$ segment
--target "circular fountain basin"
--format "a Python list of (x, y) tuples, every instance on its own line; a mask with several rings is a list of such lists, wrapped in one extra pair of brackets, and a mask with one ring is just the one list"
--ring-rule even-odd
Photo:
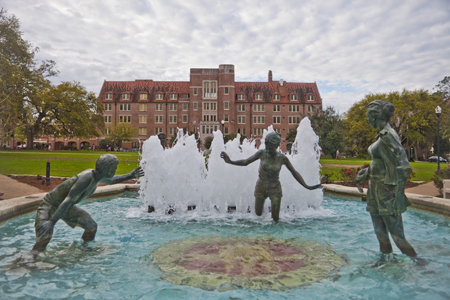
[(299, 214), (282, 213), (278, 224), (273, 222), (267, 209), (260, 218), (253, 213), (219, 213), (196, 210), (182, 212), (178, 211), (171, 215), (148, 213), (137, 194), (128, 193), (117, 197), (86, 202), (79, 205), (91, 214), (98, 224), (96, 241), (86, 246), (79, 241), (82, 234), (81, 228), (72, 229), (62, 222), (57, 223), (53, 238), (46, 252), (39, 256), (34, 266), (19, 266), (16, 261), (33, 247), (34, 241), (34, 213), (23, 215), (0, 225), (0, 299), (22, 298), (49, 299), (73, 298), (78, 299), (195, 299), (331, 299), (399, 299), (444, 299), (450, 296), (450, 227), (448, 218), (430, 213), (410, 209), (403, 215), (405, 230), (408, 239), (424, 261), (417, 263), (394, 248), (395, 253), (381, 261), (377, 241), (364, 202), (326, 195), (320, 209), (308, 209)]

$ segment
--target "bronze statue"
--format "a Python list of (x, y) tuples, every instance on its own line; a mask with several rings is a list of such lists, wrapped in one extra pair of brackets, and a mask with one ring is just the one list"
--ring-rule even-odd
[(255, 212), (259, 217), (263, 211), (263, 206), (266, 198), (269, 197), (271, 201), (271, 211), (273, 220), (277, 222), (279, 220), (279, 216), (282, 193), (281, 184), (279, 180), (279, 174), (282, 166), (285, 165), (299, 183), (304, 187), (310, 190), (316, 189), (321, 187), (321, 183), (310, 187), (305, 183), (302, 177), (294, 168), (287, 157), (277, 151), (281, 141), (280, 135), (274, 132), (267, 134), (265, 141), (265, 149), (257, 151), (254, 155), (244, 160), (232, 161), (225, 152), (221, 152), (220, 156), (227, 163), (240, 166), (245, 166), (259, 159), (261, 160), (259, 170), (259, 178), (256, 184), (254, 193), (255, 199)]
[(54, 225), (57, 221), (61, 219), (72, 228), (79, 226), (85, 230), (82, 236), (82, 240), (86, 242), (94, 240), (97, 229), (97, 224), (87, 212), (75, 205), (93, 194), (97, 187), (100, 183), (109, 185), (119, 183), (133, 178), (137, 178), (145, 175), (140, 167), (138, 167), (128, 174), (119, 176), (114, 176), (119, 162), (116, 156), (109, 154), (101, 156), (96, 163), (96, 168), (86, 170), (63, 182), (45, 196), (38, 208), (35, 221), (36, 241), (35, 245), (30, 253), (34, 260), (40, 253), (45, 250), (52, 237)]
[(417, 255), (414, 249), (408, 242), (405, 237), (402, 218), (402, 213), (406, 211), (407, 207), (411, 204), (405, 195), (404, 190), (411, 170), (406, 153), (403, 148), (397, 134), (390, 125), (389, 120), (393, 115), (394, 109), (394, 105), (386, 101), (376, 100), (369, 104), (367, 114), (369, 124), (374, 128), (379, 130), (376, 142), (369, 147), (368, 151), (372, 158), (372, 162), (369, 168), (364, 169), (359, 172), (355, 181), (358, 186), (360, 182), (369, 180), (367, 195), (367, 206), (366, 210), (370, 212), (373, 224), (380, 246), (380, 250), (383, 254), (387, 254), (393, 251), (388, 232), (390, 233), (395, 243), (402, 253), (415, 258)]

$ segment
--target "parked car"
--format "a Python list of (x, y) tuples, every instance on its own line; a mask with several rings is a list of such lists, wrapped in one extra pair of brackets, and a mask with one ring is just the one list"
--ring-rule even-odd
[[(438, 156), (432, 156), (428, 158), (428, 160), (430, 163), (433, 162), (437, 162), (438, 158)], [(439, 158), (440, 162), (448, 162), (448, 160), (442, 157)]]

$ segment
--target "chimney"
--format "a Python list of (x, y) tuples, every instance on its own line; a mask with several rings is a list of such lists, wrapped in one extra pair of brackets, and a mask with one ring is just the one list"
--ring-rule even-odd
[(272, 82), (272, 72), (273, 71), (269, 70), (268, 75), (268, 82)]
[(280, 86), (283, 86), (283, 82), (284, 83), (282, 78), (281, 80), (280, 78), (279, 82)]

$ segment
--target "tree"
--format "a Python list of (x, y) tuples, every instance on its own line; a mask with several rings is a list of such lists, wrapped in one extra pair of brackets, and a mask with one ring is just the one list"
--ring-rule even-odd
[(310, 116), (311, 124), (315, 132), (319, 137), (319, 143), (325, 155), (330, 155), (334, 157), (338, 149), (341, 149), (341, 153), (344, 148), (345, 126), (340, 116), (336, 112), (333, 107), (330, 106), (323, 110), (320, 108), (314, 110), (312, 115)]
[(114, 146), (114, 144), (118, 147), (122, 147), (122, 142), (127, 142), (132, 140), (132, 137), (136, 135), (136, 128), (134, 128), (129, 125), (122, 123), (118, 123), (120, 124), (114, 124), (111, 128), (111, 133), (107, 135), (107, 137), (111, 142), (111, 146)]
[(398, 91), (382, 94), (371, 94), (367, 95), (360, 101), (354, 104), (347, 112), (345, 116), (345, 121), (348, 132), (347, 142), (360, 153), (365, 153), (367, 149), (375, 140), (377, 131), (368, 125), (367, 114), (367, 105), (374, 100), (379, 99), (393, 103), (395, 107), (394, 115), (391, 119), (392, 126), (398, 134), (402, 144), (407, 149), (414, 148), (420, 160), (425, 160), (437, 134), (437, 119), (434, 110), (439, 105), (442, 109), (441, 120), (442, 128), (448, 128), (449, 120), (448, 113), (450, 106), (438, 95), (430, 95), (426, 90), (417, 90), (413, 91), (403, 90), (400, 94)]
[(444, 79), (439, 82), (435, 87), (435, 88), (437, 91), (436, 93), (440, 96), (446, 101), (450, 101), (450, 76), (445, 76)]
[(3, 8), (0, 13), (0, 116), (3, 126), (2, 131), (8, 135), (17, 129), (26, 131), (28, 149), (32, 148), (34, 137), (44, 134), (67, 137), (77, 136), (81, 137), (98, 136), (97, 128), (103, 128), (104, 124), (102, 116), (103, 107), (93, 93), (89, 93), (77, 82), (63, 82), (57, 86), (53, 86), (47, 78), (56, 75), (55, 62), (48, 60), (38, 64), (34, 57), (39, 48), (33, 48), (31, 44), (23, 39), (19, 21), (15, 16), (8, 17)]

